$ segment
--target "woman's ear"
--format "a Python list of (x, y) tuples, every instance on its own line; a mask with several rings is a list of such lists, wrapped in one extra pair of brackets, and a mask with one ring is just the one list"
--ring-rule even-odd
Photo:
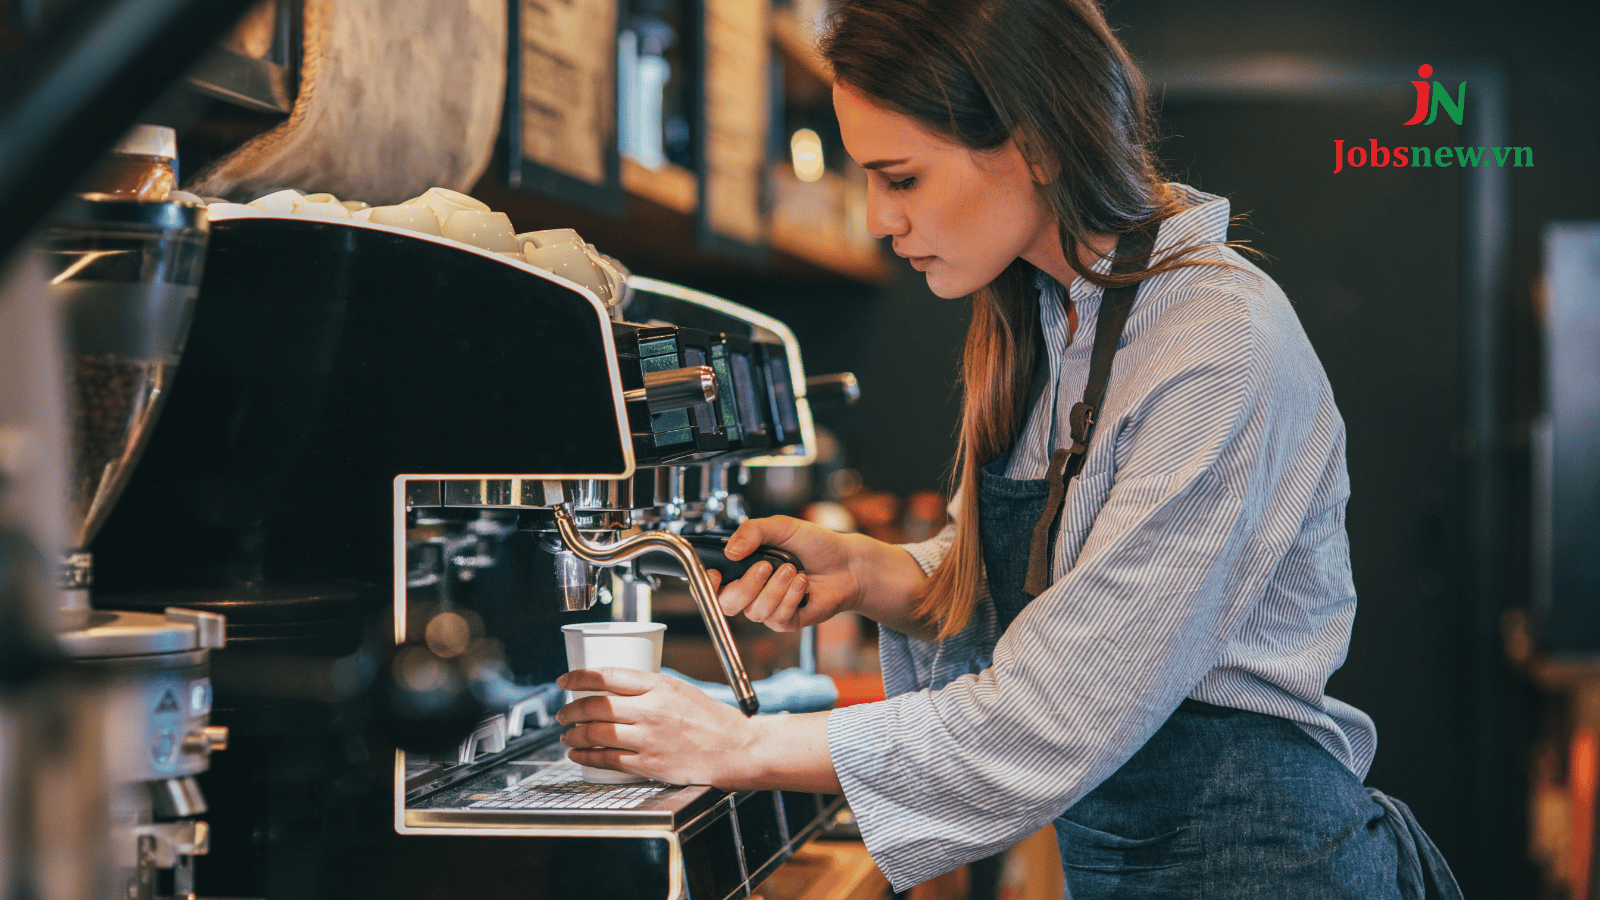
[(1027, 139), (1022, 129), (1018, 127), (1013, 132), (1011, 139), (1028, 165), (1031, 176), (1036, 183), (1042, 186), (1050, 184), (1059, 176), (1061, 169), (1060, 161), (1053, 153), (1039, 152)]

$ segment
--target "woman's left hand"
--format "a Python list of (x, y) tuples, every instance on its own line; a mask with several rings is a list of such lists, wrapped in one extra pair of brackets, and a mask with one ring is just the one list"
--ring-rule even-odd
[(560, 724), (573, 726), (562, 735), (561, 741), (572, 749), (568, 757), (582, 765), (624, 771), (671, 784), (704, 784), (733, 789), (739, 787), (741, 765), (748, 765), (756, 736), (753, 721), (731, 706), (717, 701), (684, 681), (655, 673), (616, 668), (571, 671), (558, 678), (557, 686), (569, 691), (607, 691), (612, 694), (579, 698), (561, 709), (555, 717)]

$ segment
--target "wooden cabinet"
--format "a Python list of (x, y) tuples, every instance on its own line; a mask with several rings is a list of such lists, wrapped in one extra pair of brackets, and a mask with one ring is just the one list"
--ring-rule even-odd
[[(603, 251), (620, 259), (638, 273), (715, 287), (718, 282), (770, 278), (824, 282), (881, 283), (891, 274), (885, 249), (864, 230), (865, 177), (835, 148), (828, 167), (807, 180), (798, 177), (788, 155), (786, 109), (802, 109), (809, 118), (832, 124), (830, 79), (810, 27), (792, 5), (769, 7), (769, 0), (689, 0), (682, 16), (683, 27), (699, 29), (684, 51), (684, 64), (694, 66), (701, 109), (692, 122), (698, 130), (694, 168), (658, 159), (641, 162), (628, 154), (616, 154), (615, 178), (595, 191), (549, 190), (546, 179), (530, 178), (516, 141), (502, 141), (501, 161), (472, 191), (487, 203), (510, 214), (519, 230), (572, 226)], [(509, 79), (507, 130), (517, 137), (522, 105), (515, 79)], [(603, 203), (584, 202), (585, 195), (611, 198)]]
[(860, 841), (815, 840), (801, 848), (756, 889), (756, 895), (764, 900), (885, 900), (892, 895), (886, 880)]

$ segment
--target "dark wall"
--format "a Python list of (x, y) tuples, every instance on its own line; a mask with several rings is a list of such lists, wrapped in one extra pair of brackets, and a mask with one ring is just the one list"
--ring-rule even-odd
[[(1348, 661), (1328, 689), (1374, 715), (1381, 742), (1368, 782), (1409, 800), (1453, 864), (1469, 896), (1533, 896), (1535, 879), (1527, 858), (1526, 788), (1536, 699), (1504, 661), (1497, 627), (1506, 611), (1526, 606), (1529, 590), (1529, 425), (1540, 404), (1540, 330), (1535, 304), (1543, 224), (1554, 219), (1600, 217), (1600, 177), (1592, 166), (1600, 146), (1600, 120), (1579, 112), (1600, 87), (1600, 60), (1587, 42), (1598, 20), (1593, 4), (1189, 3), (1125, 0), (1109, 11), (1132, 51), (1152, 69), (1176, 68), (1234, 56), (1274, 53), (1346, 60), (1479, 64), (1500, 70), (1507, 90), (1507, 146), (1533, 147), (1535, 166), (1508, 172), (1504, 281), (1492, 287), (1493, 313), (1476, 331), (1470, 320), (1470, 192), (1460, 171), (1331, 172), (1333, 138), (1437, 145), (1469, 142), (1452, 124), (1416, 136), (1364, 103), (1305, 103), (1274, 111), (1250, 104), (1169, 99), (1164, 108), (1165, 155), (1177, 174), (1232, 198), (1254, 227), (1239, 234), (1273, 256), (1264, 267), (1284, 284), (1325, 363), (1349, 426), (1352, 485), (1349, 526), (1360, 605)], [(1469, 407), (1487, 400), (1497, 426), (1486, 442), (1472, 432)], [(1466, 368), (1490, 366), (1487, 399)], [(1475, 341), (1493, 348), (1486, 358), (1473, 354)]]
[(923, 276), (896, 258), (892, 282), (880, 290), (851, 289), (820, 292), (808, 287), (771, 287), (732, 296), (782, 319), (794, 330), (803, 350), (807, 375), (851, 371), (861, 383), (861, 400), (847, 408), (819, 409), (816, 421), (836, 433), (844, 446), (845, 464), (860, 471), (866, 488), (906, 495), (919, 490), (946, 489), (959, 415), (958, 377), (961, 347), (971, 310), (966, 299), (945, 300), (930, 293)]
[[(1464, 143), (1469, 129), (1437, 124), (1423, 137), (1365, 97), (1303, 101), (1240, 98), (1201, 100), (1164, 91), (1162, 154), (1175, 177), (1230, 197), (1250, 222), (1233, 232), (1269, 255), (1262, 265), (1285, 286), (1323, 360), (1348, 424), (1353, 491), (1349, 520), (1360, 607), (1348, 661), (1329, 691), (1371, 712), (1379, 725), (1380, 750), (1369, 782), (1410, 801), (1448, 855), (1470, 896), (1533, 896), (1535, 877), (1526, 855), (1526, 788), (1535, 698), (1503, 661), (1498, 630), (1501, 615), (1528, 602), (1529, 424), (1541, 402), (1537, 293), (1542, 227), (1553, 219), (1600, 219), (1600, 118), (1591, 113), (1600, 89), (1600, 57), (1591, 46), (1600, 17), (1593, 2), (1499, 3), (1119, 0), (1107, 13), (1133, 54), (1151, 71), (1181, 70), (1242, 56), (1270, 54), (1353, 63), (1470, 64), (1498, 71), (1507, 90), (1506, 145), (1533, 147), (1535, 166), (1508, 172), (1504, 278), (1492, 287), (1490, 315), (1473, 324), (1471, 188), (1459, 171), (1331, 173), (1332, 139), (1439, 145)], [(830, 419), (868, 486), (900, 492), (942, 485), (954, 445), (956, 373), (966, 304), (936, 299), (898, 260), (900, 276), (882, 291), (746, 299), (793, 321), (813, 371), (853, 369), (862, 379), (862, 404)], [(1496, 424), (1486, 441), (1473, 434), (1472, 412), (1487, 403)], [(1397, 83), (1398, 104), (1406, 111), (1408, 85)], [(1479, 95), (1469, 85), (1469, 117)], [(1476, 376), (1487, 365), (1487, 390)]]

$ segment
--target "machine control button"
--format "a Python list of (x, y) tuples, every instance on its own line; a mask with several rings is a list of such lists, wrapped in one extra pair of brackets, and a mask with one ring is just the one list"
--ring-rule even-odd
[(199, 731), (189, 733), (183, 738), (182, 749), (185, 753), (201, 755), (208, 755), (213, 752), (227, 749), (229, 733), (227, 726), (206, 726)]
[(149, 757), (152, 764), (159, 770), (166, 770), (171, 769), (179, 743), (175, 730), (170, 727), (163, 727), (156, 732), (149, 747)]
[(208, 715), (211, 709), (213, 696), (211, 684), (208, 678), (203, 678), (189, 683), (189, 701), (190, 705), (189, 714), (196, 716)]

